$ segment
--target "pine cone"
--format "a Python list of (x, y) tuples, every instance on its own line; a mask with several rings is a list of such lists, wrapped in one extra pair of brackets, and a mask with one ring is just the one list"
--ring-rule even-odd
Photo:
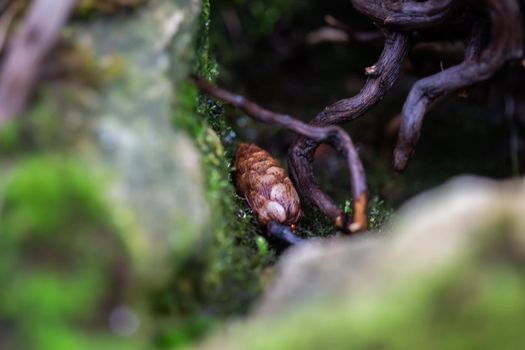
[(246, 199), (261, 225), (268, 225), (272, 220), (280, 224), (289, 225), (295, 224), (299, 219), (301, 215), (301, 207), (299, 197), (291, 181), (277, 160), (273, 158), (265, 151), (253, 144), (241, 144), (237, 151), (235, 165), (236, 170), (235, 174), (235, 178), (238, 189)]

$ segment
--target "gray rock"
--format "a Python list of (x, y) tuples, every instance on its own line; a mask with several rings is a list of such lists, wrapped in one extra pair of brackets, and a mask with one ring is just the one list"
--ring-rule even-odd
[(326, 241), (314, 240), (295, 248), (290, 249), (282, 256), (277, 268), (277, 277), (269, 291), (265, 295), (255, 311), (258, 316), (284, 313), (308, 303), (322, 301), (328, 298), (339, 295), (341, 291), (365, 281), (376, 261), (375, 254), (381, 242), (380, 238), (368, 234), (354, 239), (338, 238)]
[(449, 262), (468, 254), (477, 245), (473, 243), (481, 237), (475, 236), (500, 215), (509, 215), (516, 219), (523, 229), (523, 239), (525, 244), (525, 191), (523, 184), (513, 183), (504, 184), (478, 178), (465, 177), (456, 179), (434, 190), (417, 196), (402, 207), (385, 236), (370, 232), (361, 236), (327, 241), (310, 242), (289, 250), (278, 265), (278, 276), (255, 310), (256, 315), (274, 315), (288, 312), (303, 305), (336, 297), (352, 298), (399, 285), (443, 267)]
[(114, 75), (97, 77), (102, 81), (95, 88), (72, 82), (44, 85), (45, 104), (60, 118), (60, 126), (52, 137), (75, 150), (95, 172), (107, 174), (109, 180), (108, 199), (112, 202), (125, 235), (124, 239), (133, 253), (136, 267), (142, 276), (154, 276), (161, 279), (171, 274), (169, 267), (174, 258), (183, 256), (193, 245), (202, 240), (209, 221), (209, 208), (205, 199), (203, 176), (198, 152), (192, 141), (184, 132), (175, 130), (173, 126), (174, 103), (178, 90), (191, 68), (191, 59), (194, 54), (193, 38), (197, 30), (200, 0), (161, 0), (149, 2), (127, 14), (99, 18), (74, 24), (68, 31), (68, 37), (78, 49), (92, 56), (85, 59), (103, 75)]

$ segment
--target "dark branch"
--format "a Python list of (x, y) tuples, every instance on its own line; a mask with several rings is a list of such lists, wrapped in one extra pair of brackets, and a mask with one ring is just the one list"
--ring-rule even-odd
[(479, 23), (473, 26), (471, 37), (467, 45), (465, 61), (460, 64), (418, 81), (413, 87), (403, 107), (401, 127), (398, 142), (395, 149), (393, 166), (396, 171), (403, 171), (414, 151), (414, 147), (420, 136), (424, 116), (430, 105), (439, 98), (458, 90), (489, 78), (509, 60), (522, 57), (522, 48), (523, 38), (522, 19), (520, 7), (516, 0), (484, 0), (490, 12), (492, 28), (489, 44), (479, 53), (483, 44), (482, 33), (487, 30)]
[[(351, 98), (345, 99), (330, 105), (311, 122), (312, 125), (323, 126), (340, 123), (357, 118), (381, 100), (385, 94), (392, 86), (399, 75), (402, 63), (408, 50), (408, 39), (405, 33), (387, 33), (384, 50), (378, 62), (373, 66), (372, 73), (359, 94)], [(313, 155), (320, 143), (313, 139), (299, 138), (289, 150), (288, 161), (291, 176), (302, 196), (326, 212), (336, 206), (327, 194), (325, 194), (315, 180), (312, 167)], [(354, 207), (363, 207), (358, 203), (354, 203)], [(354, 195), (354, 200), (359, 201), (359, 197)], [(344, 227), (346, 223), (339, 223)]]
[(404, 33), (388, 32), (386, 36), (384, 49), (377, 63), (366, 69), (368, 76), (366, 83), (358, 94), (350, 98), (343, 99), (332, 104), (327, 107), (312, 120), (311, 124), (316, 125), (327, 125), (340, 124), (354, 119), (362, 115), (381, 100), (389, 89), (391, 88), (399, 76), (401, 70), (401, 66), (406, 56), (408, 49), (408, 36)]

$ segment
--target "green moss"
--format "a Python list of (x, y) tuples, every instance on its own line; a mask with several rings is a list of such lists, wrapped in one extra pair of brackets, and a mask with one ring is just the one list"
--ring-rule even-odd
[(180, 86), (177, 96), (177, 102), (174, 111), (174, 121), (176, 129), (181, 129), (185, 131), (194, 138), (196, 138), (203, 127), (202, 124), (202, 120), (194, 115), (194, 107), (198, 97), (198, 91), (191, 83), (186, 82)]
[[(18, 165), (7, 184), (7, 188), (4, 197), (4, 210), (9, 213), (2, 221), (2, 226), (5, 233), (23, 239), (21, 235), (38, 233), (44, 235), (49, 235), (63, 232), (80, 218), (96, 218), (104, 220), (104, 212), (100, 193), (86, 175), (87, 171), (73, 161), (56, 157), (45, 157), (26, 160), (22, 164)], [(79, 213), (83, 215), (79, 218)]]
[(166, 330), (157, 336), (155, 340), (155, 344), (158, 348), (165, 349), (175, 349), (183, 347), (193, 342), (204, 334), (209, 331), (215, 321), (211, 318), (204, 315), (194, 315), (193, 317), (189, 317), (179, 320), (172, 320), (168, 326), (166, 326)]
[(332, 221), (316, 207), (311, 204), (307, 203), (303, 203), (303, 216), (300, 222), (299, 221), (298, 231), (301, 235), (308, 238), (319, 237), (326, 237), (336, 235), (340, 233), (335, 229)]
[[(195, 88), (186, 85), (183, 89), (184, 100), (177, 109), (175, 116), (175, 122), (178, 127), (186, 130), (193, 136), (201, 154), (202, 164), (206, 178), (206, 195), (212, 211), (211, 242), (207, 242), (208, 248), (202, 251), (203, 255), (181, 267), (181, 274), (190, 274), (187, 285), (198, 288), (201, 292), (190, 291), (195, 295), (200, 295), (204, 304), (213, 303), (212, 309), (219, 314), (238, 312), (246, 309), (249, 300), (253, 299), (259, 291), (258, 273), (269, 257), (267, 253), (260, 255), (253, 237), (249, 235), (253, 231), (249, 215), (238, 215), (241, 211), (240, 200), (237, 196), (230, 180), (231, 164), (231, 155), (224, 150), (220, 139), (217, 135), (208, 125), (206, 118), (209, 114), (209, 110), (202, 105), (207, 102), (201, 98), (196, 100)], [(184, 278), (179, 274), (178, 281), (183, 282)], [(197, 266), (201, 273), (194, 273)], [(198, 100), (199, 107), (194, 106)]]
[(196, 54), (197, 58), (194, 62), (193, 72), (198, 75), (208, 80), (212, 81), (216, 79), (218, 75), (218, 66), (216, 62), (212, 57), (210, 53), (210, 43), (209, 39), (210, 31), (210, 14), (211, 8), (209, 0), (202, 0), (201, 13), (199, 20), (199, 30), (196, 36)]
[[(299, 224), (299, 231), (303, 236), (311, 238), (314, 237), (327, 237), (342, 234), (335, 229), (332, 221), (316, 207), (310, 204), (303, 204), (303, 217)], [(369, 229), (381, 232), (390, 219), (393, 214), (393, 209), (387, 206), (384, 201), (377, 196), (373, 196), (368, 204), (369, 224)], [(351, 215), (352, 211), (352, 200), (346, 200), (341, 207), (345, 213)]]
[[(194, 74), (213, 82), (217, 79), (219, 72), (218, 64), (210, 53), (210, 13), (211, 9), (209, 0), (202, 1), (202, 10), (199, 22), (199, 31), (196, 37), (196, 54), (197, 58), (194, 63), (193, 70)], [(211, 128), (223, 139), (231, 130), (224, 119), (222, 111), (222, 104), (206, 96), (199, 96), (199, 101), (197, 105), (197, 111), (201, 116), (205, 116), (206, 121)]]
[(369, 229), (374, 230), (381, 232), (385, 226), (389, 221), (394, 213), (393, 208), (389, 207), (385, 202), (385, 201), (378, 196), (373, 196), (370, 200), (368, 204), (369, 224)]
[[(106, 315), (103, 306), (108, 297), (118, 292), (112, 286), (112, 271), (126, 260), (125, 250), (113, 228), (108, 209), (104, 206), (103, 190), (90, 171), (79, 162), (64, 156), (51, 155), (28, 158), (20, 161), (9, 171), (3, 173), (0, 195), (1, 200), (0, 215), (0, 283), (0, 321), (14, 326), (2, 336), (15, 348), (61, 349), (73, 344), (75, 349), (86, 349), (99, 342), (106, 348), (121, 343), (103, 329), (93, 329), (82, 326), (93, 322), (104, 326)], [(81, 336), (93, 332), (96, 337)]]
[(240, 215), (241, 207), (229, 177), (231, 169), (228, 157), (225, 153), (220, 141), (213, 131), (205, 128), (197, 140), (203, 155), (203, 164), (208, 176), (207, 192), (209, 202), (212, 206), (212, 220), (214, 224), (213, 231), (215, 248), (211, 251), (210, 264), (204, 278), (210, 284), (208, 292), (212, 298), (219, 302), (222, 312), (240, 312), (246, 310), (249, 301), (253, 299), (259, 292), (259, 274), (261, 267), (267, 263), (268, 254), (260, 255), (255, 242), (255, 236), (251, 235), (252, 229), (249, 216)]
[(22, 141), (21, 136), (20, 124), (15, 121), (11, 120), (0, 129), (0, 155), (8, 155), (14, 153), (21, 148)]
[[(206, 332), (225, 316), (245, 312), (253, 299), (260, 293), (262, 286), (260, 273), (273, 257), (272, 253), (259, 249), (250, 216), (243, 213), (240, 199), (236, 194), (230, 178), (232, 153), (223, 146), (231, 130), (224, 120), (221, 105), (204, 96), (200, 96), (193, 84), (187, 83), (178, 87), (174, 112), (174, 123), (177, 129), (185, 131), (193, 137), (201, 155), (201, 163), (206, 182), (206, 195), (212, 214), (208, 241), (202, 243), (201, 249), (181, 263), (178, 267), (171, 286), (161, 291), (154, 297), (156, 301), (154, 306), (157, 313), (165, 318), (165, 323), (157, 337), (157, 344), (164, 348), (172, 348), (185, 345)], [(193, 68), (194, 73), (209, 80), (214, 80), (218, 73), (218, 66), (209, 54), (209, 2), (203, 0), (200, 27), (195, 43), (197, 56)]]
[(13, 119), (0, 129), (0, 155), (7, 156), (14, 156), (26, 151), (30, 151), (36, 147), (40, 147), (48, 149), (56, 146), (60, 137), (58, 131), (61, 125), (60, 120), (53, 111), (51, 104), (46, 100), (45, 96), (39, 96), (35, 104), (27, 114), (20, 118)]

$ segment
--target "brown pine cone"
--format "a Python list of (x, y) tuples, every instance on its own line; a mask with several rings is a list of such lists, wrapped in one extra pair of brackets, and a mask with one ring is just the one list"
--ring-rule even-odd
[(268, 225), (272, 220), (280, 224), (289, 225), (294, 225), (299, 219), (301, 215), (301, 207), (299, 197), (291, 181), (277, 160), (273, 158), (265, 151), (253, 144), (241, 144), (237, 151), (235, 165), (236, 170), (235, 174), (235, 178), (238, 189), (244, 196), (257, 218), (261, 225)]

